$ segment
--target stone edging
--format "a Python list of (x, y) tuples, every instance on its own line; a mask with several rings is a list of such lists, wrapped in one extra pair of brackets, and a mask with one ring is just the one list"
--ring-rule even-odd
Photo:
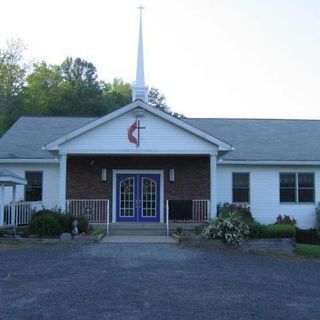
[[(242, 246), (238, 249), (245, 251), (273, 252), (276, 253), (293, 254), (295, 247), (295, 239), (291, 238), (275, 238), (271, 239), (250, 239), (244, 242)], [(182, 237), (175, 234), (172, 234), (173, 237), (177, 239), (179, 244), (188, 246), (192, 246), (206, 248), (215, 248), (219, 249), (234, 248), (227, 245), (220, 240), (216, 239), (207, 240), (200, 237)]]
[(64, 240), (59, 239), (61, 238), (44, 238), (32, 237), (28, 238), (18, 237), (14, 238), (4, 237), (0, 238), (0, 243), (3, 239), (3, 241), (12, 241), (27, 242), (31, 242), (52, 243), (73, 243), (77, 242), (86, 243), (98, 242), (106, 235), (104, 234), (99, 234), (96, 236), (84, 236), (80, 235), (76, 236), (72, 239)]

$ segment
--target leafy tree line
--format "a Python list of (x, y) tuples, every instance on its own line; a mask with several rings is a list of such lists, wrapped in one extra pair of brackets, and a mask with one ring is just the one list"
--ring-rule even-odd
[[(132, 101), (131, 84), (115, 78), (111, 83), (99, 80), (96, 68), (92, 63), (80, 58), (67, 57), (60, 65), (49, 65), (44, 61), (31, 64), (25, 64), (23, 55), (25, 47), (20, 40), (9, 40), (5, 49), (0, 49), (0, 135), (4, 132), (22, 115), (48, 115), (71, 116), (101, 116), (129, 103)], [(154, 107), (178, 117), (183, 115), (172, 112), (167, 105), (165, 97), (155, 88), (151, 88), (149, 92), (149, 104)]]

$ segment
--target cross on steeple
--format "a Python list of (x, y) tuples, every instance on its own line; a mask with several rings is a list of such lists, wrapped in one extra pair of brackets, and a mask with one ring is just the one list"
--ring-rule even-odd
[(142, 6), (142, 4), (138, 7), (136, 8), (140, 10), (140, 19), (142, 16), (142, 10), (146, 8)]

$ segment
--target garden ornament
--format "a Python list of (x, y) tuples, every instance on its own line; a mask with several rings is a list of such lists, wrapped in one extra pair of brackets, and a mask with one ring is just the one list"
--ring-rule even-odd
[(78, 225), (79, 224), (78, 220), (74, 220), (72, 223), (72, 233), (73, 235), (77, 235), (79, 234)]

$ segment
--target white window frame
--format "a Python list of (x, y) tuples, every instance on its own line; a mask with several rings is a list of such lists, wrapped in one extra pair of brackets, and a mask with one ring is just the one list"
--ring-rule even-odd
[[(232, 203), (239, 204), (250, 204), (251, 198), (251, 181), (250, 172), (246, 171), (235, 171), (237, 172), (232, 172), (232, 178), (231, 176), (232, 182), (232, 196), (231, 194), (232, 199)], [(248, 201), (244, 202), (234, 201), (234, 197), (233, 193), (234, 187), (234, 174), (247, 174), (248, 176)]]
[[(27, 173), (40, 173), (42, 174), (41, 185), (41, 200), (33, 201), (28, 201), (28, 202), (41, 203), (43, 202), (44, 184), (44, 171), (42, 170), (25, 170), (24, 172), (24, 176), (27, 181)], [(23, 197), (25, 202), (27, 202), (26, 198), (26, 189), (28, 185), (27, 184), (24, 186), (24, 190)]]
[[(279, 171), (279, 203), (282, 205), (304, 205), (315, 204), (316, 192), (315, 173), (313, 172), (308, 171), (304, 172), (305, 171), (293, 172), (285, 172), (281, 171), (280, 173)], [(295, 197), (296, 201), (292, 202), (281, 202), (280, 195), (281, 197), (281, 192), (280, 194), (281, 188), (281, 174), (294, 174), (295, 176)], [(299, 199), (299, 174), (312, 174), (313, 176), (313, 201), (307, 202), (300, 202)]]

